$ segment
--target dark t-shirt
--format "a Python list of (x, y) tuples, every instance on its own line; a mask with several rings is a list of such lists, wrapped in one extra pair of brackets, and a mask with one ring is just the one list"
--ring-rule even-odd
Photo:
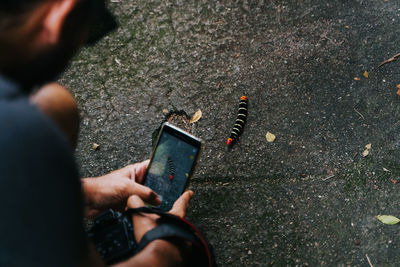
[(83, 225), (83, 211), (81, 187), (72, 152), (65, 138), (61, 132), (52, 122), (33, 106), (17, 87), (0, 76), (0, 266), (76, 266), (83, 258), (86, 253), (87, 245)]

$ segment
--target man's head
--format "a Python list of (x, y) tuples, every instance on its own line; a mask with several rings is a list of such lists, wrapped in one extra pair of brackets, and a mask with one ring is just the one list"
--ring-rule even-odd
[(88, 33), (92, 16), (94, 11), (94, 6), (98, 0), (0, 0), (0, 73), (5, 75), (28, 87), (48, 81), (55, 78), (65, 67), (70, 59), (86, 40)]

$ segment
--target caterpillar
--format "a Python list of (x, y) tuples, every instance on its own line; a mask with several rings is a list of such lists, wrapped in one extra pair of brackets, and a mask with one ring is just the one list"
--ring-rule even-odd
[(175, 167), (173, 162), (170, 156), (168, 156), (167, 163), (168, 163), (169, 173), (169, 177), (170, 181), (172, 181), (174, 177), (175, 173)]
[(247, 115), (248, 111), (247, 109), (248, 105), (248, 97), (243, 95), (240, 99), (238, 113), (235, 123), (231, 132), (230, 137), (226, 140), (226, 144), (229, 146), (233, 145), (238, 139), (242, 132), (247, 119)]

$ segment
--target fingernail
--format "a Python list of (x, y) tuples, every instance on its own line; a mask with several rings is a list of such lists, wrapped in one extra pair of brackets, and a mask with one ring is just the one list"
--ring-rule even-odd
[(161, 204), (161, 199), (158, 197), (160, 196), (156, 196), (155, 202), (158, 204)]
[(194, 194), (194, 192), (190, 190), (189, 191), (189, 195), (191, 198)]

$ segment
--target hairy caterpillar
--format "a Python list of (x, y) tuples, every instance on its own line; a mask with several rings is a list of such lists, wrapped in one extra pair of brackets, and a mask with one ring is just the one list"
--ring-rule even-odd
[(173, 162), (170, 156), (168, 156), (167, 163), (168, 163), (169, 173), (169, 179), (172, 181), (174, 177), (175, 173), (175, 167)]
[(247, 112), (248, 101), (248, 97), (243, 95), (240, 99), (238, 113), (235, 123), (231, 132), (230, 137), (225, 141), (228, 146), (232, 145), (238, 140), (239, 136), (243, 131), (243, 129), (247, 119), (247, 115), (248, 111)]

